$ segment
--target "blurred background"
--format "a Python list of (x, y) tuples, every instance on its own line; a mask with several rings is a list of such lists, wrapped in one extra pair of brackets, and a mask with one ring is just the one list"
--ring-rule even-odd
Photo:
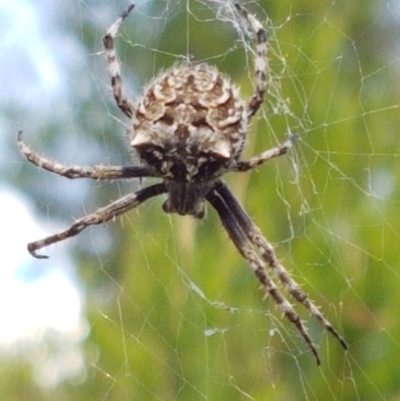
[[(113, 102), (101, 42), (105, 30), (128, 5), (123, 1), (1, 0), (0, 5), (1, 56), (0, 127), (0, 249), (0, 392), (6, 400), (305, 400), (400, 400), (398, 365), (400, 357), (400, 320), (396, 314), (400, 299), (400, 226), (397, 213), (400, 186), (398, 134), (400, 97), (399, 70), (400, 4), (396, 1), (291, 0), (247, 1), (241, 2), (267, 26), (269, 34), (269, 94), (249, 130), (245, 158), (284, 141), (290, 132), (300, 135), (291, 153), (246, 174), (227, 174), (226, 181), (275, 248), (279, 258), (350, 345), (347, 353), (298, 305), (294, 305), (308, 325), (323, 362), (318, 368), (305, 343), (269, 298), (265, 299), (247, 263), (240, 257), (211, 208), (203, 221), (162, 213), (162, 199), (154, 199), (112, 223), (86, 230), (77, 238), (46, 248), (49, 260), (36, 260), (26, 252), (26, 244), (66, 227), (75, 219), (149, 183), (69, 180), (33, 167), (20, 154), (16, 146), (16, 131), (23, 129), (26, 142), (38, 152), (62, 163), (89, 166), (97, 164), (128, 165), (136, 162), (125, 137), (130, 124)], [(183, 60), (202, 61), (215, 65), (241, 87), (244, 96), (250, 96), (253, 89), (253, 46), (229, 0), (137, 0), (137, 6), (123, 27), (117, 41), (127, 96), (137, 98), (145, 84), (161, 70)]]

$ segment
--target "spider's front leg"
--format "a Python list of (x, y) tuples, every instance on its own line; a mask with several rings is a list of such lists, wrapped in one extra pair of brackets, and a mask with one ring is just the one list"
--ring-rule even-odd
[(122, 86), (122, 81), (120, 64), (117, 57), (114, 45), (114, 40), (123, 22), (134, 8), (134, 4), (130, 4), (126, 10), (109, 28), (103, 38), (104, 51), (108, 65), (108, 70), (111, 77), (111, 82), (113, 94), (117, 105), (124, 114), (130, 118), (132, 118), (134, 111), (134, 105), (123, 95)]
[(102, 224), (115, 218), (138, 206), (145, 201), (160, 194), (167, 192), (165, 185), (161, 183), (140, 190), (133, 194), (130, 194), (100, 209), (93, 213), (76, 220), (68, 229), (52, 235), (43, 239), (28, 244), (28, 251), (35, 257), (40, 259), (47, 258), (49, 256), (37, 254), (38, 250), (49, 245), (56, 243), (77, 235), (82, 231), (88, 227), (94, 225)]
[(266, 73), (268, 64), (267, 53), (267, 34), (265, 29), (258, 19), (253, 15), (248, 13), (239, 3), (235, 3), (235, 6), (239, 13), (244, 19), (246, 21), (250, 31), (256, 36), (257, 43), (256, 47), (255, 70), (255, 78), (256, 80), (255, 85), (256, 87), (254, 93), (250, 99), (247, 106), (247, 116), (249, 120), (254, 116), (262, 104), (267, 87), (267, 78)]

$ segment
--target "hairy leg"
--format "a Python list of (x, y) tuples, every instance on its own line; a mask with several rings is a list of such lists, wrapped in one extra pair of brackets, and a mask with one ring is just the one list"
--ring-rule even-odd
[(319, 309), (309, 298), (278, 260), (274, 251), (273, 247), (267, 240), (239, 203), (225, 184), (221, 182), (217, 182), (215, 190), (224, 200), (229, 210), (235, 218), (241, 228), (250, 242), (259, 249), (263, 259), (274, 272), (287, 290), (297, 302), (303, 304), (306, 309), (320, 322), (323, 327), (335, 337), (344, 349), (347, 349), (348, 347), (345, 341), (336, 331), (328, 320), (324, 316)]
[(93, 213), (76, 220), (70, 227), (65, 230), (40, 240), (28, 244), (28, 251), (35, 257), (40, 259), (47, 258), (49, 256), (37, 254), (37, 250), (52, 244), (59, 242), (77, 235), (82, 231), (88, 227), (94, 225), (102, 224), (115, 218), (138, 206), (148, 199), (163, 193), (167, 192), (166, 186), (162, 183), (147, 187), (142, 189), (134, 193), (117, 200)]
[(257, 44), (256, 46), (255, 69), (255, 90), (248, 103), (247, 110), (247, 115), (249, 120), (255, 115), (263, 101), (265, 93), (267, 89), (267, 81), (266, 74), (268, 58), (267, 57), (267, 36), (266, 31), (261, 23), (253, 15), (248, 13), (239, 3), (235, 3), (235, 6), (241, 16), (245, 19), (250, 30), (256, 37)]
[(238, 161), (234, 169), (239, 172), (245, 172), (249, 170), (259, 166), (269, 160), (280, 156), (285, 155), (292, 146), (294, 141), (298, 137), (295, 135), (291, 135), (288, 140), (283, 143), (283, 144), (279, 146), (265, 151), (260, 154), (253, 157), (247, 161)]
[(114, 40), (123, 22), (134, 8), (134, 4), (131, 4), (126, 10), (109, 28), (103, 38), (103, 44), (106, 58), (108, 65), (108, 70), (111, 77), (111, 82), (114, 98), (121, 111), (130, 118), (133, 116), (134, 108), (132, 103), (123, 95), (122, 88), (122, 81), (120, 64), (114, 46)]
[(92, 167), (78, 166), (66, 166), (40, 155), (27, 146), (23, 140), (23, 132), (19, 130), (17, 140), (18, 146), (20, 151), (31, 164), (56, 174), (70, 179), (83, 178), (89, 178), (97, 180), (125, 179), (130, 178), (141, 178), (155, 176), (148, 167), (143, 165), (133, 166), (96, 166)]
[(251, 245), (244, 231), (230, 207), (217, 190), (213, 190), (207, 195), (207, 199), (216, 210), (229, 236), (240, 253), (249, 263), (257, 278), (260, 282), (266, 294), (269, 294), (289, 321), (294, 324), (313, 354), (319, 366), (320, 360), (319, 355), (306, 327), (293, 307), (281, 293), (273, 281), (268, 276), (264, 264), (253, 250)]

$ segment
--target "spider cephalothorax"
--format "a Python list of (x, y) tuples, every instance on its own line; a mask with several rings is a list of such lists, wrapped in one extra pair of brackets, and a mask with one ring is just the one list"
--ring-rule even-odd
[(125, 196), (96, 211), (77, 220), (68, 229), (28, 244), (29, 253), (38, 258), (47, 257), (36, 253), (41, 248), (77, 235), (89, 226), (104, 223), (131, 210), (152, 197), (167, 193), (167, 199), (163, 205), (164, 212), (203, 217), (206, 200), (216, 210), (226, 231), (239, 252), (249, 263), (264, 290), (280, 308), (283, 313), (296, 327), (319, 363), (319, 355), (306, 327), (295, 310), (269, 276), (268, 268), (297, 302), (301, 304), (347, 349), (346, 343), (277, 259), (273, 248), (220, 178), (228, 171), (245, 172), (271, 159), (285, 154), (292, 145), (294, 136), (290, 136), (282, 145), (265, 151), (247, 161), (240, 158), (246, 135), (248, 123), (261, 106), (266, 89), (267, 43), (266, 33), (262, 24), (237, 3), (234, 8), (250, 33), (256, 37), (255, 66), (255, 91), (248, 101), (242, 100), (236, 87), (215, 68), (205, 64), (178, 64), (154, 79), (148, 86), (135, 105), (123, 95), (120, 67), (114, 48), (114, 40), (122, 23), (134, 7), (133, 4), (111, 25), (103, 39), (104, 50), (108, 64), (114, 98), (121, 111), (131, 119), (131, 131), (130, 144), (139, 154), (141, 164), (127, 167), (111, 166), (82, 167), (78, 166), (65, 166), (37, 154), (23, 142), (22, 132), (17, 133), (19, 148), (28, 161), (39, 167), (68, 178), (87, 178), (101, 180), (155, 177), (162, 181)]

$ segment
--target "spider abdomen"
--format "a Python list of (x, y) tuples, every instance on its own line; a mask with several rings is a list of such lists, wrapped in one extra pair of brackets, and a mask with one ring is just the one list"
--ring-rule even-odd
[(197, 181), (206, 181), (222, 175), (238, 160), (244, 143), (247, 125), (246, 108), (237, 88), (215, 68), (205, 64), (193, 65), (176, 65), (162, 74), (151, 82), (138, 102), (133, 119), (133, 127), (131, 145), (137, 149), (142, 160), (155, 169), (159, 176), (186, 182)]

